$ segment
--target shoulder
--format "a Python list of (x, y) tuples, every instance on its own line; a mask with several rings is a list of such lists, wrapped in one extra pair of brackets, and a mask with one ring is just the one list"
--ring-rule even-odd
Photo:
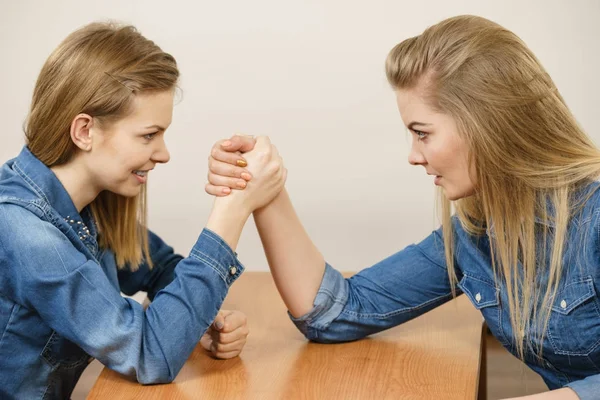
[(41, 218), (31, 210), (21, 205), (8, 203), (0, 203), (0, 259), (9, 263), (9, 268), (20, 268), (24, 271), (30, 270), (38, 273), (55, 275), (70, 272), (75, 266), (85, 263), (85, 256), (76, 249), (63, 232), (51, 223)]
[(600, 227), (600, 182), (595, 181), (585, 187), (577, 192), (571, 204), (574, 208), (571, 221), (570, 222), (573, 230), (573, 228), (579, 231), (597, 231)]
[(17, 204), (22, 204), (36, 203), (40, 201), (40, 196), (31, 189), (31, 183), (24, 180), (22, 175), (16, 172), (15, 168), (16, 166), (16, 159), (8, 161), (0, 167), (0, 204), (7, 202)]

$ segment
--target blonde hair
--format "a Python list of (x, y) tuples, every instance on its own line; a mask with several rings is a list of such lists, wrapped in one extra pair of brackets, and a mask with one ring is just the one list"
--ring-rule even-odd
[[(30, 111), (25, 130), (27, 145), (32, 153), (48, 167), (57, 166), (68, 162), (78, 149), (70, 138), (70, 124), (79, 113), (89, 114), (101, 125), (109, 125), (131, 113), (133, 100), (137, 94), (175, 89), (179, 75), (175, 59), (152, 42), (144, 37), (132, 26), (123, 26), (113, 23), (92, 23), (70, 34), (47, 59), (36, 82)], [(144, 258), (151, 265), (148, 247), (146, 193), (145, 187), (138, 196), (129, 198), (106, 191), (102, 192), (89, 206), (99, 227), (99, 246), (113, 250), (119, 269), (128, 264), (132, 269), (136, 269)]]
[[(600, 173), (600, 152), (578, 125), (551, 79), (534, 55), (516, 35), (494, 22), (475, 16), (460, 16), (447, 19), (425, 30), (421, 35), (407, 39), (394, 47), (387, 56), (386, 71), (388, 80), (395, 89), (422, 89), (428, 103), (436, 110), (452, 116), (469, 149), (469, 165), (473, 166), (472, 179), (476, 187), (475, 194), (452, 203), (440, 193), (440, 198), (445, 254), (453, 292), (457, 280), (454, 264), (452, 213), (454, 209), (463, 228), (471, 235), (485, 235), (489, 230), (492, 266), (496, 279), (501, 279), (506, 286), (510, 317), (517, 353), (523, 359), (525, 338), (530, 337), (529, 320), (536, 324), (537, 339), (542, 343), (550, 315), (550, 310), (562, 273), (561, 263), (569, 220), (584, 204), (591, 195), (579, 200), (572, 196), (576, 190), (596, 179)], [(536, 246), (536, 234), (542, 239), (543, 247)], [(548, 222), (536, 228), (536, 220)], [(546, 261), (546, 255), (549, 261), (549, 268), (545, 271)], [(548, 282), (541, 286), (543, 275)], [(537, 355), (543, 355), (541, 345)]]

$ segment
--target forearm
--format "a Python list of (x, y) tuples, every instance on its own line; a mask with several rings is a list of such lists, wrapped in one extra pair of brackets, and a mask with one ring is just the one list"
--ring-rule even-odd
[(564, 388), (555, 390), (528, 396), (511, 399), (505, 399), (508, 400), (555, 400), (579, 400), (579, 398), (573, 390), (569, 388)]
[(314, 300), (323, 278), (325, 263), (323, 256), (315, 246), (304, 229), (294, 209), (286, 190), (284, 188), (277, 197), (266, 206), (254, 212), (254, 218), (275, 283), (290, 313), (295, 317), (299, 317), (312, 310)]
[(217, 198), (214, 203), (213, 208), (209, 217), (206, 227), (218, 235), (235, 251), (244, 226), (250, 214), (239, 202), (231, 201), (227, 198)]

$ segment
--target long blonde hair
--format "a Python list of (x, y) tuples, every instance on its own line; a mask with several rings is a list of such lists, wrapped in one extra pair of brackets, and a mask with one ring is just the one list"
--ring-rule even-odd
[[(519, 356), (524, 358), (524, 345), (532, 330), (537, 332), (536, 339), (542, 344), (550, 314), (550, 310), (562, 273), (562, 259), (569, 220), (589, 197), (577, 202), (572, 195), (576, 190), (600, 176), (600, 152), (579, 126), (551, 79), (534, 55), (516, 35), (494, 22), (475, 16), (459, 16), (447, 19), (427, 29), (420, 35), (403, 41), (391, 50), (386, 61), (386, 72), (389, 83), (396, 89), (424, 88), (427, 101), (435, 110), (451, 115), (455, 120), (460, 134), (467, 142), (476, 190), (474, 195), (452, 203), (440, 193), (445, 254), (453, 290), (457, 281), (454, 265), (453, 233), (451, 220), (454, 209), (463, 228), (471, 235), (484, 235), (490, 231), (491, 260), (495, 277), (505, 284), (516, 349)], [(550, 222), (540, 227), (536, 228), (536, 220)], [(543, 246), (536, 246), (536, 237), (542, 240)], [(531, 330), (530, 320), (538, 326)], [(548, 281), (540, 286), (542, 276)], [(549, 262), (548, 270), (545, 261), (547, 255)], [(541, 344), (537, 350), (541, 358)]]
[[(25, 130), (27, 145), (32, 153), (48, 167), (61, 165), (71, 160), (77, 149), (70, 137), (70, 124), (79, 113), (89, 114), (102, 125), (108, 125), (127, 116), (131, 109), (136, 94), (175, 89), (179, 75), (175, 59), (152, 42), (144, 37), (133, 26), (123, 26), (113, 23), (92, 23), (70, 34), (47, 59), (36, 82), (30, 111)], [(89, 206), (99, 227), (99, 246), (113, 250), (119, 268), (128, 265), (135, 270), (143, 259), (150, 263), (146, 222), (147, 218), (146, 191), (144, 187), (138, 196), (129, 198), (106, 191), (102, 192)]]

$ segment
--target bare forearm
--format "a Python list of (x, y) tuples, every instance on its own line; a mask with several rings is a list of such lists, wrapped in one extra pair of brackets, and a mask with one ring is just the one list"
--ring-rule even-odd
[(507, 400), (568, 400), (579, 400), (579, 398), (573, 390), (569, 388), (563, 388), (555, 390), (537, 394), (523, 397), (508, 399), (504, 399)]
[(290, 313), (295, 317), (299, 317), (305, 314), (313, 308), (313, 303), (321, 283), (325, 267), (324, 258), (312, 242), (297, 216), (286, 190), (284, 189), (272, 202), (265, 207), (254, 212), (254, 218), (275, 283)]
[(218, 235), (235, 251), (244, 226), (250, 214), (249, 212), (245, 210), (234, 202), (228, 202), (227, 199), (216, 199), (207, 223), (206, 227)]

